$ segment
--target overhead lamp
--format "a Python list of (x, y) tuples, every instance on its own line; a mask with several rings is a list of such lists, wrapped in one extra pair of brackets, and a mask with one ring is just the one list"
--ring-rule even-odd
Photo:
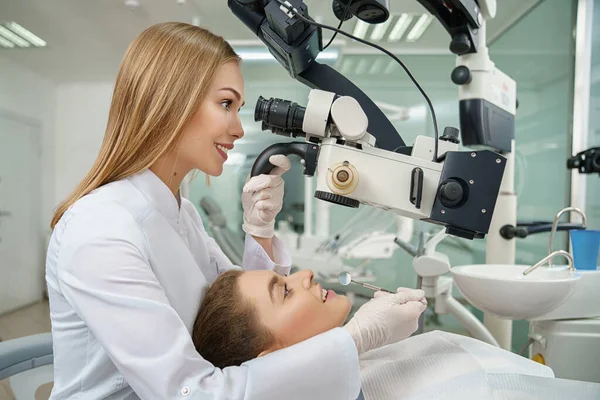
[[(277, 61), (269, 51), (257, 51), (245, 50), (235, 51), (241, 59), (245, 61)], [(318, 54), (316, 58), (318, 60), (336, 60), (339, 55), (339, 51), (329, 50), (328, 51), (324, 51)]]
[(16, 45), (14, 43), (7, 40), (0, 36), (0, 46), (6, 48), (12, 48)]
[(371, 34), (370, 38), (372, 41), (376, 41), (380, 40), (384, 37), (386, 32), (392, 21), (392, 18), (389, 18), (384, 22), (376, 25)]
[(367, 71), (368, 67), (368, 62), (366, 58), (362, 58), (358, 63), (355, 70), (355, 74), (360, 75), (364, 74)]
[(414, 42), (418, 40), (429, 26), (433, 19), (432, 15), (427, 14), (423, 14), (415, 24), (411, 31), (407, 34), (406, 41), (409, 42)]
[(10, 30), (29, 42), (33, 45), (37, 47), (44, 47), (48, 44), (46, 42), (31, 32), (15, 22), (8, 22), (5, 26)]
[(388, 37), (388, 41), (393, 42), (400, 40), (412, 22), (413, 18), (413, 15), (404, 13), (401, 14), (396, 23), (396, 24), (390, 33)]
[(368, 30), (369, 26), (370, 25), (361, 20), (357, 19), (356, 23), (354, 28), (353, 35), (354, 36), (360, 39), (364, 39)]
[(340, 68), (340, 72), (343, 74), (346, 74), (350, 72), (354, 64), (354, 60), (351, 58), (346, 58), (342, 63)]
[(398, 65), (395, 60), (390, 60), (388, 64), (385, 68), (383, 72), (383, 74), (388, 75), (395, 71), (394, 70), (398, 68)]
[(382, 64), (384, 63), (384, 58), (382, 57), (378, 57), (372, 64), (370, 69), (369, 70), (369, 74), (372, 75), (379, 74), (382, 68)]
[(5, 39), (15, 44), (16, 46), (21, 47), (29, 47), (31, 44), (27, 41), (5, 27), (0, 25), (0, 36), (1, 36)]

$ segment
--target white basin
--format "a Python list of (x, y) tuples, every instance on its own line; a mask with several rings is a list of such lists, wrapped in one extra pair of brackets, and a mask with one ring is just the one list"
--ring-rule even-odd
[(580, 278), (580, 274), (576, 272), (570, 272), (566, 266), (539, 267), (526, 276), (522, 274), (530, 265), (496, 265), (485, 264), (481, 265), (470, 265), (452, 268), (451, 271), (455, 285), (471, 304), (481, 310), (501, 318), (517, 320), (537, 318), (552, 311), (568, 299)]
[(600, 318), (600, 270), (579, 270), (578, 273), (581, 277), (572, 295), (567, 298), (564, 302), (547, 314), (531, 319), (536, 321), (551, 320), (593, 318)]

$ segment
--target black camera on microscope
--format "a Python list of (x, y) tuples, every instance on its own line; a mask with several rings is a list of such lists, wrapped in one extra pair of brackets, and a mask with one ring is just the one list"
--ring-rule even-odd
[(583, 151), (572, 157), (567, 160), (567, 169), (578, 169), (580, 173), (587, 174), (600, 173), (600, 147), (595, 147)]

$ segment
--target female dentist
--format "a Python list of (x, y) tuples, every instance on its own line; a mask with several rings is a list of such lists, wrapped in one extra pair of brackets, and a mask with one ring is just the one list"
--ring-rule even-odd
[[(239, 58), (225, 40), (203, 29), (182, 23), (161, 23), (148, 28), (133, 41), (126, 52), (115, 83), (104, 141), (94, 165), (71, 195), (57, 209), (52, 222), (53, 233), (48, 250), (46, 268), (54, 351), (54, 384), (51, 399), (202, 399), (206, 400), (325, 399), (356, 399), (360, 389), (358, 353), (406, 338), (418, 317), (406, 311), (399, 295), (379, 296), (366, 304), (347, 327), (334, 329), (304, 342), (235, 367), (218, 370), (196, 352), (190, 334), (197, 310), (207, 287), (219, 274), (234, 267), (205, 231), (195, 207), (178, 193), (183, 178), (195, 168), (211, 176), (221, 175), (228, 150), (244, 135), (238, 113), (245, 100)], [(274, 219), (282, 205), (283, 181), (280, 175), (290, 168), (286, 156), (273, 157), (271, 161), (278, 166), (271, 174), (251, 178), (243, 189), (244, 230), (247, 234), (243, 265), (247, 269), (270, 269), (288, 275), (291, 259), (274, 233)]]

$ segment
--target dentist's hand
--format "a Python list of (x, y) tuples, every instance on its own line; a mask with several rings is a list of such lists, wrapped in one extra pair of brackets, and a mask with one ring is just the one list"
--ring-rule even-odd
[(375, 298), (366, 303), (356, 312), (354, 316), (344, 327), (352, 336), (356, 344), (359, 355), (368, 351), (406, 339), (417, 330), (419, 317), (426, 309), (427, 302), (423, 290), (414, 290), (403, 288), (398, 288), (398, 292), (394, 294), (376, 291)]
[(268, 175), (264, 174), (253, 177), (248, 180), (243, 189), (242, 198), (242, 202), (244, 213), (244, 220), (242, 228), (245, 232), (253, 236), (265, 238), (272, 238), (274, 235), (274, 221), (277, 214), (281, 211), (284, 193), (284, 181), (281, 175), (289, 170), (291, 166), (289, 159), (284, 155), (274, 155), (269, 158), (269, 162), (276, 166)]

